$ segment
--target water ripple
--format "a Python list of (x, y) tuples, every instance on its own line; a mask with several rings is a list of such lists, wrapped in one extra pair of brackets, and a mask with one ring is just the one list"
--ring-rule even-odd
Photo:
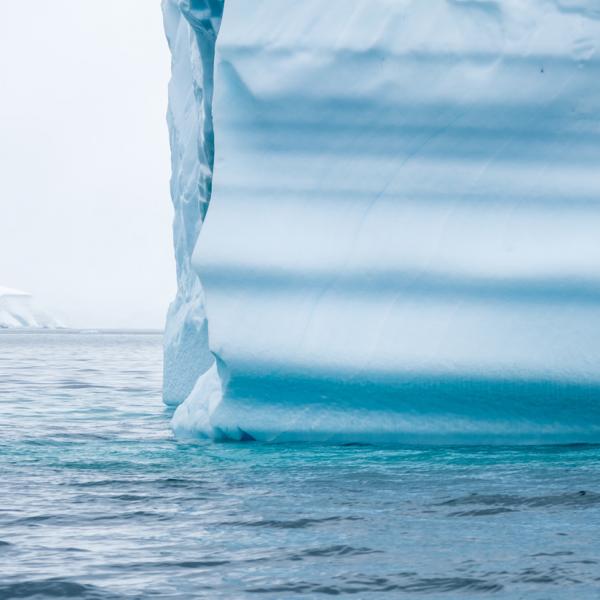
[(0, 524), (2, 528), (0, 598), (151, 598), (228, 600), (232, 598), (313, 598), (323, 596), (453, 598), (595, 598), (597, 593), (600, 552), (600, 445), (517, 447), (403, 447), (290, 445), (186, 443), (174, 440), (169, 428), (170, 413), (161, 403), (162, 341), (160, 335), (102, 334), (56, 334), (0, 335)]
[(19, 598), (79, 598), (87, 600), (115, 600), (120, 597), (110, 592), (105, 591), (100, 588), (90, 585), (83, 584), (63, 579), (53, 578), (42, 580), (34, 580), (4, 585), (0, 584), (0, 598), (6, 599)]

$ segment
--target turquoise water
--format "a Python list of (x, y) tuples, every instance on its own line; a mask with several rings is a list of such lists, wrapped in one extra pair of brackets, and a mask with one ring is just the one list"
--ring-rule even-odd
[(161, 336), (153, 334), (27, 334), (0, 334), (0, 598), (317, 598), (329, 595), (351, 595), (357, 598), (598, 598), (600, 594), (600, 447), (589, 445), (521, 448), (455, 447), (450, 448), (182, 443), (174, 439), (169, 428), (170, 413), (161, 405)]

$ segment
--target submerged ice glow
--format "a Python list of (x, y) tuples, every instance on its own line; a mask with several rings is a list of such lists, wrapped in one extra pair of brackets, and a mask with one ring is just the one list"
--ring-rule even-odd
[(169, 315), (165, 352), (165, 401), (180, 405), (172, 423), (180, 435), (289, 440), (445, 442), (599, 441), (600, 435), (600, 251), (599, 108), (597, 43), (600, 39), (600, 14), (584, 0), (468, 1), (311, 0), (203, 1), (167, 0), (164, 4), (166, 28), (174, 58), (169, 117), (173, 154), (173, 190), (179, 293)]

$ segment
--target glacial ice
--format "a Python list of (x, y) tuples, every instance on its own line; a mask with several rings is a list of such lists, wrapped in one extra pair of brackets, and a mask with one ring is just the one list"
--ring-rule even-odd
[(172, 77), (169, 87), (169, 105), (167, 118), (169, 126), (172, 162), (171, 194), (175, 213), (173, 227), (177, 273), (177, 295), (169, 309), (164, 339), (164, 374), (163, 397), (167, 404), (176, 405), (188, 396), (200, 375), (210, 367), (213, 359), (208, 347), (207, 327), (202, 292), (198, 277), (191, 265), (191, 258), (210, 197), (214, 146), (211, 113), (214, 47), (223, 8), (222, 0), (203, 0), (196, 2), (189, 0), (165, 0), (162, 5), (166, 32), (172, 55)]
[(174, 229), (179, 291), (168, 317), (165, 350), (165, 402), (178, 405), (172, 428), (181, 436), (207, 435), (219, 439), (308, 440), (343, 442), (507, 443), (600, 441), (600, 99), (599, 70), (600, 12), (592, 0), (252, 0), (179, 0), (164, 0), (165, 24), (174, 62), (168, 106), (173, 162)]
[(51, 328), (60, 327), (61, 323), (53, 316), (39, 308), (33, 301), (32, 295), (27, 292), (10, 288), (0, 286), (0, 329), (27, 328)]

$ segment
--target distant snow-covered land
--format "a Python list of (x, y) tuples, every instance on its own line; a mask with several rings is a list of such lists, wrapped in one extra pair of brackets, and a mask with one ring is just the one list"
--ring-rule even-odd
[(33, 301), (32, 295), (27, 292), (15, 289), (0, 286), (0, 328), (52, 328), (61, 326), (60, 322), (51, 315), (37, 307)]

